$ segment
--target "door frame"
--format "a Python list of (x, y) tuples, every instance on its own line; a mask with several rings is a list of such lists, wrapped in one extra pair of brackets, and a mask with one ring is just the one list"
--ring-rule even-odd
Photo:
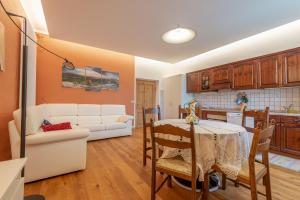
[(134, 90), (134, 123), (133, 127), (135, 128), (136, 127), (137, 115), (136, 105), (137, 103), (137, 81), (145, 81), (154, 82), (156, 87), (156, 90), (155, 105), (158, 105), (160, 101), (160, 87), (159, 80), (151, 79), (147, 79), (137, 78), (135, 79)]

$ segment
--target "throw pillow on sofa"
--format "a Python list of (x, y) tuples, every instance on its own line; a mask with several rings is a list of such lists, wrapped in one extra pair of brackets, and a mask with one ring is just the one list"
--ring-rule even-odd
[(59, 130), (72, 129), (71, 124), (70, 122), (63, 122), (65, 123), (53, 124), (47, 124), (49, 125), (44, 124), (40, 127), (42, 128), (44, 132), (53, 131)]

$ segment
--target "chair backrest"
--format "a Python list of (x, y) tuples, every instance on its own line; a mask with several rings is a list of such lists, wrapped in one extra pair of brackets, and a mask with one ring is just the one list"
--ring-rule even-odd
[[(151, 129), (152, 151), (152, 157), (153, 162), (156, 162), (156, 144), (157, 144), (163, 147), (167, 147), (179, 149), (191, 149), (192, 161), (192, 174), (194, 173), (195, 175), (196, 168), (195, 141), (194, 136), (195, 138), (194, 126), (192, 122), (190, 125), (190, 129), (188, 130), (183, 129), (178, 127), (176, 127), (170, 124), (167, 124), (155, 126), (153, 121), (151, 118)], [(180, 141), (176, 141), (171, 139), (172, 138), (168, 139), (168, 136), (175, 136), (187, 138), (187, 140)]]
[(160, 107), (158, 104), (157, 107), (153, 108), (144, 108), (143, 106), (142, 111), (143, 123), (143, 127), (144, 131), (147, 127), (150, 127), (150, 119), (161, 120), (161, 116)]
[(249, 158), (249, 166), (252, 166), (249, 168), (254, 168), (255, 156), (259, 153), (263, 154), (262, 155), (262, 163), (266, 166), (270, 165), (269, 164), (268, 154), (269, 152), (271, 139), (274, 132), (275, 126), (275, 122), (273, 119), (271, 122), (271, 125), (265, 128), (263, 128), (263, 124), (259, 122), (254, 130), (254, 134), (251, 147)]
[[(179, 105), (178, 112), (178, 118), (180, 119), (184, 119), (190, 114), (189, 109), (190, 108), (185, 108), (180, 106), (182, 105)], [(202, 118), (201, 109), (198, 107), (196, 107), (195, 111), (195, 115), (200, 118)]]
[(178, 110), (178, 117), (179, 119), (183, 119), (187, 117), (189, 114), (189, 109), (187, 108), (181, 107), (181, 105), (179, 105)]
[[(265, 107), (267, 108), (263, 111), (255, 110), (248, 110), (247, 112), (246, 108), (244, 108), (243, 113), (242, 121), (242, 125), (247, 131), (252, 132), (253, 132), (255, 127), (257, 127), (257, 124), (260, 123), (262, 124), (262, 128), (267, 128), (269, 123), (269, 107)], [(253, 118), (254, 122), (254, 127), (247, 127), (247, 123), (246, 122), (247, 118)]]

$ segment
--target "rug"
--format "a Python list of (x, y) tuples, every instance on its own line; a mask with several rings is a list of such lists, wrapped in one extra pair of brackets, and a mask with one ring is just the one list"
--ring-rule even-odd
[[(272, 153), (269, 153), (269, 160), (270, 164), (271, 164), (282, 167), (288, 169), (298, 172), (300, 172), (300, 160), (284, 156)], [(261, 155), (257, 155), (256, 158), (257, 160), (261, 161), (262, 158)]]

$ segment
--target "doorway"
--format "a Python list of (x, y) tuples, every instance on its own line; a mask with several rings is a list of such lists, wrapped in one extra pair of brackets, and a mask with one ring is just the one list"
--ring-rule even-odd
[(136, 123), (136, 127), (142, 127), (143, 123), (142, 116), (142, 109), (143, 107), (148, 108), (152, 107), (152, 108), (156, 106), (156, 88), (157, 83), (156, 81), (146, 80), (136, 80)]

